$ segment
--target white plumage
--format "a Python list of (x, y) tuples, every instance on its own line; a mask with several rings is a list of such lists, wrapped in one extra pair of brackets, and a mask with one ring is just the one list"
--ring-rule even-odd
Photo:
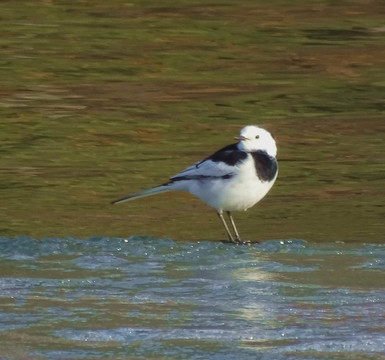
[[(236, 139), (240, 142), (225, 147), (203, 160), (196, 163), (170, 178), (168, 183), (132, 194), (126, 196), (113, 202), (118, 203), (173, 190), (178, 191), (186, 191), (196, 196), (210, 206), (216, 209), (231, 241), (238, 244), (243, 243), (240, 238), (231, 214), (232, 211), (246, 210), (254, 205), (264, 197), (274, 184), (278, 173), (278, 169), (276, 159), (277, 149), (274, 139), (268, 131), (256, 126), (246, 126), (241, 130), (240, 135)], [(223, 212), (227, 212), (235, 235), (232, 235), (223, 216)]]

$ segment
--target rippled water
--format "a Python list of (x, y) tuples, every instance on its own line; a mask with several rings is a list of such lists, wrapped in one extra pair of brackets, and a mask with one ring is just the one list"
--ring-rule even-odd
[(234, 246), (230, 244), (208, 242), (194, 243), (177, 243), (171, 240), (135, 236), (126, 239), (97, 237), (88, 239), (58, 238), (39, 240), (26, 237), (0, 238), (0, 359), (7, 359), (165, 359), (379, 359), (385, 352), (384, 322), (385, 296), (384, 286), (385, 245), (371, 244), (350, 245), (333, 243), (317, 245), (300, 240), (270, 241), (250, 246)]

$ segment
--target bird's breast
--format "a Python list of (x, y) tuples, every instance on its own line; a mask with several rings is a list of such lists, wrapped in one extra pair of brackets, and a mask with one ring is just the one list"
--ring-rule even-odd
[(255, 151), (250, 153), (254, 164), (256, 174), (260, 181), (265, 182), (273, 181), (277, 175), (278, 169), (278, 165), (276, 159), (268, 154), (264, 151)]
[(239, 168), (238, 172), (228, 183), (224, 189), (223, 196), (220, 206), (221, 210), (232, 211), (243, 211), (253, 206), (258, 202), (266, 195), (273, 185), (277, 175), (277, 169), (275, 170), (273, 178), (269, 173), (269, 179), (267, 179), (267, 173), (264, 178), (260, 178), (261, 174), (258, 175), (254, 162), (250, 157), (249, 160), (244, 162)]

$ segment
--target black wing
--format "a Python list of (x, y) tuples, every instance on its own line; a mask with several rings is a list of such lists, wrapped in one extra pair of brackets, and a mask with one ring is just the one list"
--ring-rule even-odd
[(237, 144), (232, 144), (221, 149), (202, 161), (196, 163), (177, 174), (171, 177), (171, 181), (203, 179), (210, 179), (217, 178), (230, 179), (236, 172), (233, 166), (247, 158), (248, 154), (238, 149)]
[(226, 165), (233, 166), (247, 158), (247, 153), (242, 151), (238, 149), (237, 143), (235, 143), (227, 146), (219, 150), (207, 158), (195, 164), (197, 168), (203, 163), (208, 160), (210, 160), (214, 162), (222, 162), (226, 164)]

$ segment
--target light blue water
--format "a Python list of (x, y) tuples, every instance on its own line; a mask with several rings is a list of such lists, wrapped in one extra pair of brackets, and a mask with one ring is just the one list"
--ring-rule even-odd
[(39, 240), (23, 237), (12, 239), (0, 238), (0, 359), (260, 359), (380, 359), (385, 353), (385, 245), (310, 244), (300, 240), (270, 241), (248, 247), (209, 242), (193, 243), (177, 243), (170, 240), (135, 236), (130, 238), (50, 239)]

